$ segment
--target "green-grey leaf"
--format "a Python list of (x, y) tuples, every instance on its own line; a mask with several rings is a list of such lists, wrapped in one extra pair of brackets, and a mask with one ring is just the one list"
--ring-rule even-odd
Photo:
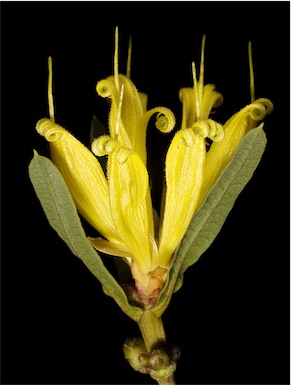
[(74, 203), (70, 193), (60, 173), (53, 163), (48, 158), (38, 155), (35, 151), (35, 155), (30, 163), (29, 168), (29, 175), (37, 196), (38, 197), (49, 222), (52, 227), (69, 247), (73, 254), (80, 258), (87, 267), (100, 282), (105, 293), (114, 298), (117, 303), (124, 312), (136, 322), (140, 319), (142, 312), (141, 308), (131, 306), (128, 302), (125, 292), (106, 268), (103, 263), (101, 258), (87, 239)]
[(183, 282), (183, 275), (186, 269), (195, 263), (211, 244), (221, 229), (238, 196), (252, 176), (259, 163), (266, 146), (266, 136), (263, 130), (263, 123), (260, 126), (250, 131), (242, 141), (235, 152), (233, 157), (226, 167), (217, 181), (210, 191), (202, 204), (195, 214), (181, 243), (175, 254), (169, 278), (167, 284), (162, 292), (154, 310), (157, 315), (161, 315), (168, 305), (171, 295), (180, 288)]

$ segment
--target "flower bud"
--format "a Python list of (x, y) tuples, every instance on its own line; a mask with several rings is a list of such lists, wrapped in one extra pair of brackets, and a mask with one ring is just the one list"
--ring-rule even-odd
[(150, 374), (152, 378), (158, 381), (158, 379), (164, 379), (172, 375), (176, 369), (176, 362), (171, 360), (171, 359), (165, 349), (161, 348), (157, 349), (154, 349), (150, 355), (149, 361), (152, 370), (151, 370)]
[(151, 354), (150, 357), (149, 361), (152, 368), (153, 369), (157, 371), (163, 370), (169, 366), (171, 362), (170, 358), (165, 349), (160, 348), (158, 349), (154, 349)]
[(142, 339), (143, 338), (133, 338), (131, 339), (127, 339), (123, 345), (123, 349), (124, 355), (126, 359), (129, 363), (133, 369), (141, 373), (149, 373), (150, 369), (149, 364), (149, 359), (147, 351), (144, 343)]

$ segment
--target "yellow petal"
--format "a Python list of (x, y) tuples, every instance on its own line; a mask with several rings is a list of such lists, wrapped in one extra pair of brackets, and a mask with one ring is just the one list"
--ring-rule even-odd
[(125, 258), (128, 260), (126, 261), (131, 260), (132, 256), (130, 252), (126, 246), (122, 244), (117, 244), (106, 240), (101, 238), (94, 238), (88, 237), (88, 239), (92, 245), (95, 249), (109, 255), (121, 257)]
[[(183, 106), (182, 115), (182, 122), (181, 129), (192, 127), (198, 119), (197, 104), (196, 96), (198, 95), (193, 88), (181, 88), (179, 95)], [(202, 92), (202, 105), (200, 106), (201, 114), (200, 119), (204, 120), (208, 119), (212, 109), (220, 106), (223, 102), (223, 98), (221, 94), (215, 90), (215, 86), (212, 84), (208, 84), (203, 87)], [(199, 81), (198, 83), (197, 88), (199, 85)]]
[(172, 254), (180, 242), (186, 231), (196, 209), (203, 176), (206, 153), (204, 137), (195, 134), (192, 129), (184, 129), (176, 133), (170, 145), (166, 158), (166, 193), (164, 215), (161, 219), (162, 223), (159, 246), (159, 262), (160, 266), (168, 266)]
[[(121, 122), (118, 121), (118, 112), (120, 97), (120, 91), (116, 86), (115, 76), (111, 76), (98, 82), (97, 87), (97, 91), (100, 96), (110, 98), (112, 102), (110, 110), (109, 121), (110, 136), (114, 139), (116, 139), (118, 133), (118, 139), (120, 143), (126, 147), (135, 149), (136, 141), (136, 136), (142, 134), (138, 132), (138, 122), (143, 115), (146, 101), (144, 96), (140, 96), (134, 84), (129, 78), (124, 75), (118, 75), (119, 84), (124, 86), (124, 92), (123, 96), (121, 114), (120, 118)], [(116, 127), (119, 126), (118, 132), (116, 132)]]
[(201, 119), (204, 120), (208, 119), (212, 109), (215, 108), (219, 107), (223, 102), (223, 98), (222, 94), (221, 94), (215, 90), (215, 85), (211, 84), (208, 84), (204, 86), (203, 90), (203, 94), (201, 112)]
[(41, 119), (37, 124), (37, 131), (47, 139), (50, 143), (51, 158), (61, 173), (75, 202), (77, 208), (81, 215), (101, 234), (110, 241), (118, 243), (120, 240), (116, 233), (115, 227), (110, 213), (109, 194), (108, 184), (101, 167), (98, 161), (95, 157), (86, 147), (63, 128), (48, 119)]
[(152, 262), (150, 240), (149, 242), (150, 232), (153, 227), (153, 218), (148, 216), (147, 198), (149, 193), (148, 174), (145, 166), (140, 157), (131, 150), (122, 147), (117, 151), (112, 152), (108, 158), (108, 178), (110, 194), (110, 204), (112, 214), (117, 231), (123, 243), (127, 246), (138, 265), (140, 270), (145, 274), (151, 270)]
[(162, 107), (156, 107), (146, 112), (147, 99), (147, 95), (138, 92), (132, 81), (124, 75), (118, 75), (118, 83), (124, 86), (124, 90), (122, 96), (122, 102), (120, 107), (120, 94), (116, 85), (115, 76), (111, 76), (104, 80), (101, 80), (97, 85), (97, 92), (104, 97), (109, 97), (112, 101), (109, 120), (110, 134), (111, 138), (116, 139), (125, 147), (130, 148), (137, 152), (146, 165), (146, 132), (148, 123), (153, 114), (158, 113), (156, 125), (162, 132), (168, 132), (172, 130), (175, 125), (175, 119), (174, 115), (168, 108)]
[[(134, 153), (134, 151), (130, 149), (127, 149), (121, 145), (119, 141), (113, 139), (108, 135), (104, 135), (94, 140), (92, 144), (92, 151), (95, 155), (100, 156), (111, 154), (115, 152), (119, 154), (119, 161), (123, 155), (124, 157), (123, 161), (124, 163), (128, 156)], [(150, 189), (148, 189), (146, 197), (147, 219), (148, 217), (149, 234), (154, 238), (154, 224), (153, 215), (154, 217), (150, 192)], [(143, 171), (145, 168), (143, 166)]]
[(257, 124), (255, 123), (265, 118), (265, 115), (270, 113), (273, 108), (272, 103), (266, 99), (258, 99), (257, 101), (245, 107), (230, 118), (224, 126), (224, 139), (218, 142), (213, 142), (207, 154), (205, 168), (205, 173), (204, 180), (199, 201), (201, 203), (210, 189), (213, 185), (231, 158), (237, 147), (247, 132)]

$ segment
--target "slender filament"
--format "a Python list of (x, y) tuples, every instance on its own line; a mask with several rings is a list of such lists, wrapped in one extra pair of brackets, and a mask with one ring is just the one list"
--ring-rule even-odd
[(198, 86), (195, 63), (193, 61), (192, 64), (192, 73), (194, 85), (194, 90), (196, 105), (196, 120), (199, 120), (201, 115), (200, 107), (201, 109), (201, 107), (199, 99)]
[(253, 63), (252, 56), (252, 49), (251, 40), (248, 45), (248, 51), (249, 61), (250, 79), (250, 87), (251, 99), (251, 103), (254, 103), (255, 101), (255, 94), (254, 77)]
[(48, 68), (49, 72), (48, 79), (48, 99), (49, 113), (50, 119), (53, 123), (55, 122), (54, 109), (53, 93), (52, 88), (52, 59), (50, 56), (48, 59)]
[(127, 66), (126, 71), (126, 75), (129, 79), (131, 75), (131, 64), (132, 48), (132, 39), (131, 35), (129, 39), (128, 51)]
[(119, 87), (118, 66), (118, 27), (116, 27), (115, 32), (115, 43), (114, 60), (114, 75), (115, 85), (118, 91), (119, 91)]
[(122, 84), (120, 94), (118, 108), (117, 115), (117, 119), (116, 123), (115, 132), (116, 136), (117, 136), (119, 132), (119, 128), (121, 117), (122, 106), (124, 91), (124, 84)]
[(206, 37), (204, 34), (202, 39), (201, 54), (200, 68), (199, 77), (199, 98), (200, 106), (202, 106), (203, 95), (204, 79), (204, 59), (205, 43)]

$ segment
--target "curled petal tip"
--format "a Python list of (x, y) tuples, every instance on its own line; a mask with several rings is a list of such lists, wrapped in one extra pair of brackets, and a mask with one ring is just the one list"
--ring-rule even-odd
[(117, 160), (120, 164), (124, 164), (130, 155), (134, 154), (134, 151), (121, 145), (117, 140), (111, 139), (111, 137), (107, 135), (104, 135), (94, 140), (91, 147), (92, 151), (95, 155), (100, 156), (108, 155), (115, 152), (117, 155)]
[(45, 139), (49, 142), (54, 142), (58, 140), (63, 134), (67, 132), (66, 130), (51, 120), (46, 118), (42, 118), (44, 119), (39, 120), (36, 125), (36, 129), (39, 134), (45, 137)]
[(211, 119), (208, 119), (204, 121), (199, 121), (194, 124), (193, 129), (196, 134), (204, 138), (209, 138), (214, 141), (221, 141), (224, 137), (224, 133), (223, 126), (215, 121)]

